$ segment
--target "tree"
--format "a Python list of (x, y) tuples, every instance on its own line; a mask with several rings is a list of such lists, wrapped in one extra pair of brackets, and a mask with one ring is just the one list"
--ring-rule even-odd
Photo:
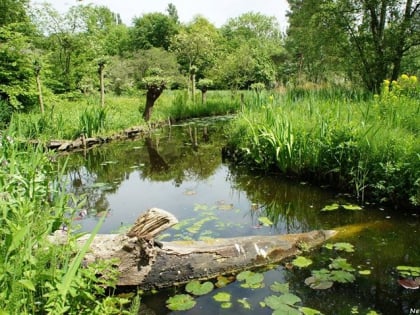
[(27, 11), (29, 3), (29, 0), (0, 0), (0, 27), (10, 24), (15, 23), (20, 23), (24, 22), (25, 23), (29, 22), (29, 17), (28, 19)]
[[(353, 81), (360, 79), (368, 90), (377, 91), (385, 78), (396, 79), (401, 72), (401, 67), (404, 59), (414, 47), (420, 45), (420, 3), (412, 0), (397, 1), (393, 0), (337, 0), (339, 1), (325, 0), (321, 2), (313, 1), (289, 0), (290, 9), (289, 16), (289, 37), (293, 43), (295, 55), (298, 51), (300, 59), (313, 55), (308, 61), (309, 63), (320, 57), (324, 60), (332, 61), (329, 68), (333, 69), (337, 66), (344, 65), (344, 70)], [(335, 41), (327, 40), (334, 37)], [(303, 51), (306, 55), (302, 55)]]
[(207, 70), (213, 66), (217, 52), (217, 47), (221, 40), (220, 35), (216, 27), (203, 17), (197, 16), (192, 22), (184, 27), (173, 39), (171, 46), (171, 50), (174, 51), (177, 57), (183, 71), (188, 74), (192, 94), (191, 94), (194, 99), (195, 79), (204, 76)]
[(166, 83), (164, 79), (160, 76), (158, 75), (152, 75), (148, 77), (145, 77), (143, 80), (147, 90), (146, 95), (146, 104), (143, 113), (143, 119), (147, 122), (149, 121), (151, 116), (152, 110), (156, 100), (157, 100), (162, 93), (163, 91), (166, 87)]
[(202, 104), (204, 105), (206, 102), (206, 94), (209, 88), (213, 87), (214, 83), (213, 80), (209, 79), (200, 79), (197, 84), (198, 89), (202, 92)]
[(153, 47), (161, 47), (168, 50), (172, 37), (178, 32), (178, 26), (173, 16), (169, 16), (161, 13), (149, 13), (134, 19), (134, 25), (131, 31), (131, 46), (133, 50), (142, 49), (149, 49)]

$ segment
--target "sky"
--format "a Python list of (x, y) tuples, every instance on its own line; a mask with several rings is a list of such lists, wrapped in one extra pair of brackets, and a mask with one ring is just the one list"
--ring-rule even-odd
[(262, 13), (262, 14), (276, 17), (282, 30), (285, 30), (287, 25), (285, 14), (288, 7), (287, 0), (48, 0), (44, 1), (38, 0), (36, 2), (50, 2), (61, 13), (66, 12), (69, 7), (80, 4), (87, 4), (102, 5), (108, 7), (112, 12), (119, 13), (125, 25), (131, 25), (133, 17), (139, 17), (145, 13), (158, 12), (165, 13), (169, 3), (173, 3), (177, 9), (180, 20), (184, 23), (190, 22), (198, 14), (203, 16), (218, 27), (219, 27), (227, 22), (229, 18), (233, 18), (250, 11)]

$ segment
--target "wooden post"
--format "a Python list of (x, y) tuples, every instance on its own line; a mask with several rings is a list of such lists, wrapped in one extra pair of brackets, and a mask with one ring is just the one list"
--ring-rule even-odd
[(106, 61), (102, 60), (98, 62), (98, 69), (100, 84), (100, 102), (102, 107), (106, 106), (105, 105), (105, 99), (104, 80), (104, 72), (105, 62)]

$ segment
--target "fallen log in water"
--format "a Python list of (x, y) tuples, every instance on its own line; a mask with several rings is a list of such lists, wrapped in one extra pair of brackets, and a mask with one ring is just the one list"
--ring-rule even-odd
[[(127, 235), (113, 234), (106, 234), (96, 235), (85, 258), (85, 263), (89, 263), (97, 260), (118, 259), (116, 266), (119, 271), (118, 286), (138, 286), (143, 289), (162, 288), (189, 282), (193, 279), (211, 279), (220, 275), (234, 273), (242, 270), (259, 267), (278, 262), (286, 258), (300, 253), (302, 247), (308, 248), (316, 246), (337, 233), (333, 230), (326, 230), (314, 231), (306, 233), (269, 236), (254, 236), (218, 239), (206, 241), (189, 241), (157, 242), (153, 240), (155, 235), (165, 229), (177, 223), (176, 217), (162, 209), (152, 208), (138, 218), (134, 226)], [(81, 247), (90, 235), (86, 235), (79, 239)]]

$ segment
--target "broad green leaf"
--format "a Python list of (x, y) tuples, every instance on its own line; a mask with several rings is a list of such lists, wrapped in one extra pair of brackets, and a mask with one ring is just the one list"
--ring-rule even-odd
[(272, 315), (286, 315), (284, 314), (291, 315), (301, 315), (301, 312), (297, 309), (285, 304), (283, 304), (273, 312)]
[(407, 276), (411, 276), (415, 277), (420, 276), (420, 267), (410, 266), (405, 266), (401, 265), (403, 266), (397, 266), (396, 268), (398, 272), (402, 275)]
[(275, 292), (282, 293), (288, 293), (289, 291), (289, 283), (280, 283), (276, 281), (270, 287), (271, 290)]
[(308, 307), (299, 307), (299, 311), (303, 313), (305, 315), (321, 315), (323, 314), (319, 311)]
[(26, 288), (29, 290), (34, 291), (36, 291), (35, 287), (32, 281), (28, 279), (20, 279), (22, 280), (17, 281), (21, 284)]
[(333, 286), (333, 282), (328, 280), (318, 280), (316, 277), (312, 276), (305, 279), (305, 284), (309, 286), (311, 288), (317, 290), (323, 290), (331, 288)]
[(334, 248), (334, 244), (330, 243), (327, 243), (322, 246), (325, 248), (331, 250)]
[(241, 305), (244, 309), (251, 309), (251, 305), (246, 298), (242, 298), (244, 299), (239, 299), (237, 300)]
[(361, 275), (370, 275), (371, 274), (371, 270), (360, 270), (357, 272)]
[(226, 292), (219, 292), (213, 296), (213, 299), (218, 302), (230, 302), (231, 298), (231, 294)]
[(251, 271), (243, 271), (237, 275), (237, 280), (239, 281), (243, 281), (245, 282), (241, 284), (241, 287), (246, 288), (253, 288), (251, 289), (261, 288), (263, 285), (264, 275), (260, 273), (256, 273)]
[(295, 266), (300, 268), (304, 268), (307, 267), (313, 263), (311, 259), (301, 256), (297, 256), (291, 263)]
[(345, 204), (347, 205), (342, 205), (342, 206), (345, 210), (358, 211), (363, 209), (360, 206), (351, 204)]
[(180, 294), (172, 297), (167, 300), (166, 303), (167, 308), (174, 311), (183, 311), (192, 309), (196, 304), (196, 302), (190, 295), (186, 294)]
[(336, 203), (333, 203), (333, 204), (325, 206), (325, 207), (320, 210), (322, 211), (334, 211), (339, 209), (340, 205)]
[(259, 217), (258, 220), (262, 225), (267, 226), (272, 226), (273, 224), (273, 222), (267, 217)]
[(225, 302), (221, 303), (221, 308), (226, 309), (230, 308), (232, 307), (232, 303), (230, 302)]
[(187, 284), (185, 289), (186, 289), (187, 292), (197, 296), (204, 295), (209, 293), (213, 290), (214, 286), (213, 283), (209, 282), (199, 283), (201, 282), (197, 280), (193, 280)]
[(345, 242), (339, 242), (334, 244), (334, 249), (338, 251), (353, 252), (354, 252), (354, 246), (352, 244)]
[(346, 259), (339, 257), (334, 259), (333, 259), (329, 266), (330, 269), (341, 269), (345, 271), (353, 271), (355, 270), (350, 263), (347, 262), (347, 259)]
[(282, 294), (279, 298), (280, 301), (285, 304), (292, 305), (297, 304), (295, 303), (301, 302), (301, 299), (297, 296), (293, 294), (289, 293), (284, 293), (286, 294)]
[(346, 283), (353, 282), (355, 279), (354, 275), (351, 273), (347, 271), (341, 270), (332, 270), (331, 273), (330, 279), (341, 283)]

